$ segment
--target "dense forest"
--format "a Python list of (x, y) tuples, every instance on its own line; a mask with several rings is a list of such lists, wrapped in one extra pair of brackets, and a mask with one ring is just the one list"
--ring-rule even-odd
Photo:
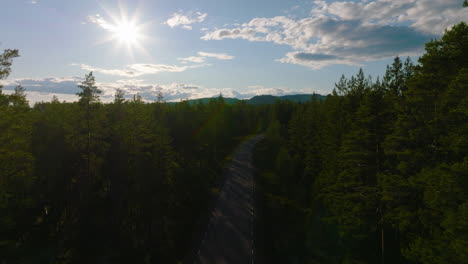
[[(309, 102), (278, 101), (274, 104), (254, 105), (243, 101), (227, 104), (221, 96), (207, 101), (166, 103), (161, 93), (156, 102), (145, 102), (137, 94), (128, 100), (123, 90), (117, 90), (113, 103), (103, 104), (99, 99), (100, 91), (91, 72), (80, 85), (79, 101), (66, 103), (54, 100), (29, 106), (23, 87), (18, 86), (10, 96), (0, 91), (0, 263), (176, 263), (185, 261), (193, 246), (192, 242), (216, 193), (224, 163), (235, 146), (247, 135), (262, 133), (267, 137), (257, 145), (254, 160), (258, 168), (258, 208), (256, 247), (269, 263), (468, 263), (468, 137), (468, 25), (460, 23), (444, 34), (443, 38), (426, 43), (426, 51), (417, 64), (396, 58), (383, 77), (374, 79), (360, 70), (356, 76), (340, 78), (332, 94), (324, 98), (314, 95)], [(0, 79), (8, 78), (13, 61), (19, 54), (17, 50), (6, 50), (0, 57)]]
[[(225, 104), (222, 97), (213, 99), (205, 104), (178, 103), (173, 105), (164, 103), (161, 97), (157, 102), (146, 103), (137, 95), (130, 100), (125, 100), (123, 91), (117, 90), (114, 103), (101, 104), (94, 77), (90, 72), (80, 86), (79, 101), (74, 103), (61, 103), (55, 98), (51, 102), (39, 103), (30, 109), (22, 87), (17, 87), (12, 95), (0, 94), (0, 220), (0, 263), (175, 263), (184, 259), (193, 245), (193, 238), (216, 191), (218, 178), (222, 175), (224, 159), (243, 136), (253, 133), (263, 121), (258, 119), (262, 110), (241, 102), (234, 105)], [(8, 75), (11, 60), (18, 55), (18, 51), (11, 50), (4, 53), (2, 59), (2, 77)]]
[(260, 170), (257, 183), (261, 188), (261, 219), (256, 228), (260, 230), (257, 244), (269, 258), (268, 263), (468, 263), (468, 25), (462, 23), (455, 26), (439, 40), (434, 40), (426, 44), (426, 51), (416, 66), (408, 59), (404, 62), (397, 57), (380, 80), (365, 76), (362, 70), (350, 78), (343, 77), (336, 83), (334, 91), (324, 101), (316, 100), (304, 104), (278, 103), (271, 108), (274, 118), (266, 133), (267, 138), (257, 146), (256, 163)]

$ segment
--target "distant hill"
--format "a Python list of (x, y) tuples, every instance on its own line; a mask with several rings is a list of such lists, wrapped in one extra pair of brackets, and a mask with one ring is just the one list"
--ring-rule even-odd
[[(282, 101), (301, 102), (306, 102), (311, 100), (313, 95), (311, 94), (297, 94), (295, 95), (276, 96), (270, 95), (263, 95), (255, 96), (249, 99), (244, 99), (244, 100), (236, 98), (223, 98), (227, 104), (234, 104), (239, 101), (244, 101), (249, 104), (259, 105), (268, 104), (274, 104), (278, 100)], [(205, 104), (209, 102), (212, 98), (202, 98), (198, 99), (187, 100), (191, 104), (195, 104), (200, 102)], [(315, 94), (315, 97), (319, 100), (323, 100), (327, 97), (319, 94)]]
[[(211, 98), (201, 98), (197, 99), (187, 100), (188, 103), (192, 104), (196, 104), (200, 102), (204, 104), (207, 104), (211, 99), (215, 99), (217, 97), (213, 97)], [(234, 104), (239, 101), (241, 101), (241, 99), (235, 98), (223, 98), (225, 102), (225, 103), (230, 104)], [(177, 102), (172, 102), (175, 103)]]
[[(311, 100), (313, 95), (311, 94), (297, 94), (295, 95), (276, 96), (268, 95), (264, 95), (256, 96), (248, 100), (245, 101), (248, 102), (246, 103), (259, 105), (260, 104), (271, 104), (275, 103), (276, 100), (284, 101), (299, 102), (306, 102)], [(326, 96), (315, 94), (316, 98), (319, 100), (323, 100), (327, 97)]]

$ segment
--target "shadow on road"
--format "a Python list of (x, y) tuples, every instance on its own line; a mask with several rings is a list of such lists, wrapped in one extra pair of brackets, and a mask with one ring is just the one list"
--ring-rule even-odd
[(254, 198), (254, 168), (252, 162), (252, 154), (255, 144), (262, 139), (261, 135), (249, 139), (243, 142), (236, 150), (230, 163), (227, 168), (227, 173), (224, 184), (215, 207), (211, 213), (209, 223), (204, 233), (195, 257), (194, 263), (206, 264), (211, 263), (221, 264), (234, 263), (254, 263), (254, 221), (255, 217)]

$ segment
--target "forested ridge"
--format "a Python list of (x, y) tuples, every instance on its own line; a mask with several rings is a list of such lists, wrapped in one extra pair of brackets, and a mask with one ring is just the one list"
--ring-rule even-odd
[[(426, 51), (417, 64), (396, 57), (382, 78), (372, 78), (360, 70), (356, 76), (340, 78), (332, 94), (321, 100), (314, 96), (310, 102), (279, 101), (271, 105), (252, 105), (242, 101), (228, 105), (221, 96), (208, 102), (167, 104), (161, 94), (155, 102), (144, 102), (137, 94), (128, 100), (122, 90), (116, 90), (114, 103), (104, 104), (99, 101), (99, 89), (92, 73), (88, 74), (80, 86), (79, 101), (72, 103), (60, 102), (56, 99), (29, 107), (24, 89), (19, 85), (11, 96), (0, 92), (0, 263), (179, 263), (192, 251), (192, 240), (213, 198), (225, 159), (242, 137), (255, 133), (266, 133), (255, 152), (255, 162), (258, 168), (257, 185), (259, 211), (255, 244), (266, 263), (468, 263), (468, 229), (468, 26), (462, 22), (445, 33), (443, 38), (426, 43)], [(0, 57), (0, 80), (10, 74), (13, 59), (19, 55), (17, 50), (6, 50)]]

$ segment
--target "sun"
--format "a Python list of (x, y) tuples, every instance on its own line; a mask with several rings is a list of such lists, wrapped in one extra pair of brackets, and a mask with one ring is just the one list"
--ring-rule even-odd
[(137, 10), (133, 15), (129, 16), (127, 10), (121, 6), (119, 6), (120, 12), (111, 11), (104, 8), (108, 17), (104, 17), (99, 14), (88, 17), (88, 20), (94, 24), (96, 24), (108, 32), (102, 39), (97, 42), (99, 44), (109, 42), (115, 43), (114, 44), (115, 49), (120, 51), (121, 48), (126, 49), (128, 54), (133, 57), (135, 50), (139, 53), (148, 54), (144, 46), (149, 41), (151, 41), (151, 37), (145, 33), (148, 29), (149, 24), (154, 22), (150, 21), (141, 24), (139, 13)]
[(114, 32), (114, 38), (118, 40), (123, 43), (130, 44), (136, 44), (139, 42), (140, 38), (139, 30), (138, 26), (133, 23), (124, 21), (122, 22), (118, 22), (114, 27), (113, 34)]

